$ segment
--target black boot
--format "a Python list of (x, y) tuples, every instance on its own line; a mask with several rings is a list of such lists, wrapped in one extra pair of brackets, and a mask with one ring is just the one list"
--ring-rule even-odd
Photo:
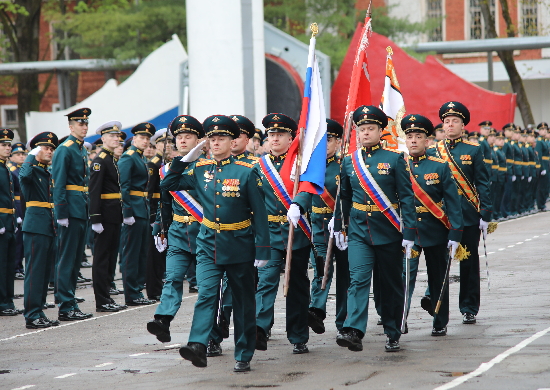
[(338, 335), (336, 340), (338, 345), (342, 347), (347, 347), (351, 351), (362, 351), (363, 347), (361, 338), (359, 330), (347, 328), (349, 329), (342, 330)]
[(180, 348), (179, 352), (182, 357), (183, 358), (190, 361), (196, 367), (207, 367), (206, 346), (200, 343), (189, 342), (187, 345)]
[(170, 326), (170, 321), (166, 319), (162, 318), (155, 318), (155, 319), (147, 323), (147, 330), (152, 334), (156, 336), (157, 340), (164, 343), (171, 341), (171, 337), (169, 328)]
[(325, 327), (323, 321), (325, 316), (322, 310), (315, 308), (310, 308), (308, 312), (308, 325), (312, 330), (314, 332), (317, 334), (323, 334), (325, 331)]
[(208, 357), (212, 357), (221, 356), (222, 354), (222, 350), (221, 345), (214, 340), (210, 339), (208, 343), (206, 355)]
[(258, 327), (257, 326), (256, 340), (256, 344), (255, 349), (264, 351), (267, 350), (267, 337), (265, 333), (262, 328)]

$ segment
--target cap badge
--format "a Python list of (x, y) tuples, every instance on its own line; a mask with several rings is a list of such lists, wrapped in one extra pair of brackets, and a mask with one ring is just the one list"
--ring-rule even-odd
[(113, 130), (118, 131), (119, 129), (117, 125), (113, 125)]
[(276, 115), (275, 115), (271, 118), (276, 121), (281, 120), (279, 119), (281, 118)]
[(240, 119), (236, 116), (232, 116), (234, 117), (230, 118), (236, 122), (240, 121), (238, 120)]
[(365, 107), (362, 109), (362, 112), (366, 113), (369, 112), (369, 108)]
[(278, 125), (276, 122), (274, 125), (275, 128), (279, 126)]
[(150, 127), (151, 126), (147, 123), (146, 122), (145, 126), (148, 130)]
[(180, 117), (179, 122), (183, 122), (182, 123), (186, 122), (187, 118), (185, 117)]
[(214, 126), (214, 130), (218, 130), (218, 126)]
[(8, 134), (8, 131), (6, 130), (3, 131), (4, 134)]
[(87, 108), (86, 110), (85, 108), (83, 111), (84, 114), (87, 114), (88, 112)]
[(409, 120), (414, 122), (415, 120), (416, 122), (416, 117), (415, 116), (411, 116), (409, 119)]
[(448, 105), (448, 107), (455, 107), (455, 104), (452, 102), (451, 101)]
[(215, 117), (211, 120), (216, 123), (220, 121), (221, 120), (217, 117)]

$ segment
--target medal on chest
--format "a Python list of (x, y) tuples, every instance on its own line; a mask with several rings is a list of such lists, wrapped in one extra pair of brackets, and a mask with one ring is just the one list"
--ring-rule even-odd
[(240, 180), (238, 179), (224, 179), (222, 185), (222, 192), (223, 190), (222, 196), (227, 197), (240, 197)]

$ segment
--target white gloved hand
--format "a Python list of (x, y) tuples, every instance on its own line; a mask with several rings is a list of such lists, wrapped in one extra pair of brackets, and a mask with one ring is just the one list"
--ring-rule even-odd
[(104, 228), (101, 223), (96, 223), (92, 224), (92, 230), (97, 233), (100, 234), (104, 231)]
[(40, 152), (41, 148), (41, 146), (37, 146), (29, 152), (30, 155), (34, 155), (35, 156)]
[(334, 216), (333, 216), (330, 221), (328, 225), (328, 229), (330, 236), (333, 236), (334, 234), (334, 225), (335, 221), (334, 220)]
[(300, 218), (301, 215), (300, 208), (297, 204), (291, 204), (288, 210), (287, 215), (288, 220), (291, 221), (295, 228), (299, 227), (298, 226), (298, 222)]
[(341, 232), (334, 232), (335, 243), (336, 243), (337, 248), (341, 250), (341, 251), (345, 251), (348, 247), (348, 239), (346, 235), (345, 235)]
[(57, 221), (58, 225), (62, 226), (63, 227), (67, 227), (69, 226), (69, 222), (68, 218), (64, 218), (66, 219), (58, 219)]
[(268, 260), (255, 260), (254, 265), (255, 267), (260, 268), (265, 266), (266, 264), (267, 266)]
[(165, 238), (163, 239), (159, 236), (154, 236), (154, 239), (155, 245), (159, 253), (162, 253), (167, 247), (167, 239)]
[(0, 235), (4, 234), (6, 230), (6, 228), (4, 227), (0, 229)]
[(196, 146), (186, 155), (180, 160), (183, 162), (190, 162), (194, 161), (201, 155), (203, 151), (202, 150), (203, 147), (206, 142), (206, 140), (204, 140), (201, 142)]
[(542, 176), (546, 175), (546, 170), (542, 170), (541, 173)]
[(480, 219), (479, 225), (479, 229), (482, 231), (484, 239), (485, 239), (487, 235), (487, 231), (489, 223), (485, 221), (482, 219)]
[(521, 179), (522, 180), (524, 180), (524, 176), (522, 174)]
[(450, 240), (448, 241), (448, 245), (447, 247), (451, 249), (451, 259), (454, 259), (457, 250), (459, 246), (459, 242), (454, 241)]
[(512, 175), (512, 182), (515, 182), (517, 178), (516, 175)]
[(19, 223), (19, 226), (22, 222), (22, 221), (21, 217), (17, 217), (16, 221), (18, 225)]
[(19, 231), (18, 227), (15, 227), (14, 233), (17, 233), (18, 229)]
[(129, 226), (133, 225), (135, 223), (135, 219), (132, 215), (132, 217), (127, 217), (123, 219), (123, 223)]
[(151, 223), (150, 226), (153, 227), (154, 227), (154, 224), (156, 223)]
[(530, 183), (532, 181), (532, 177), (528, 177), (528, 182)]
[(413, 245), (414, 245), (414, 241), (408, 240), (403, 239), (402, 244), (402, 245), (405, 249), (406, 253), (406, 257), (409, 258), (411, 257)]

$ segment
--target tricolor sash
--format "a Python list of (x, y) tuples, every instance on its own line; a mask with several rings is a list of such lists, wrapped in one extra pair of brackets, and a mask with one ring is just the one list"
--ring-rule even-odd
[(401, 227), (402, 223), (400, 217), (397, 212), (392, 206), (391, 202), (379, 186), (374, 178), (366, 167), (361, 153), (361, 149), (359, 149), (352, 154), (352, 164), (356, 173), (361, 186), (365, 192), (373, 201), (376, 205), (398, 231), (401, 231)]
[[(275, 194), (287, 211), (292, 203), (292, 200), (287, 190), (279, 173), (274, 166), (269, 156), (270, 155), (265, 155), (259, 159), (260, 167), (268, 182), (274, 191)], [(301, 214), (298, 224), (310, 241), (311, 239), (311, 228), (306, 218)]]
[[(170, 191), (170, 193), (178, 204), (180, 204), (188, 213), (196, 218), (201, 223), (203, 219), (203, 209), (201, 205), (185, 190), (180, 191)], [(164, 179), (166, 172), (166, 165), (164, 165), (159, 169), (161, 179)]]
[(460, 168), (450, 153), (444, 140), (436, 143), (436, 149), (441, 159), (445, 160), (448, 164), (454, 180), (461, 191), (465, 196), (467, 200), (471, 203), (478, 212), (480, 211), (480, 203), (479, 198), (477, 192), (474, 187), (465, 176)]
[(321, 198), (328, 207), (333, 211), (334, 211), (335, 207), (335, 200), (325, 186), (323, 192), (320, 196)]
[(429, 210), (432, 215), (442, 222), (447, 229), (451, 229), (451, 225), (449, 220), (447, 216), (441, 207), (424, 191), (414, 177), (411, 170), (409, 170), (412, 187), (414, 193), (416, 198), (422, 203), (424, 207)]

